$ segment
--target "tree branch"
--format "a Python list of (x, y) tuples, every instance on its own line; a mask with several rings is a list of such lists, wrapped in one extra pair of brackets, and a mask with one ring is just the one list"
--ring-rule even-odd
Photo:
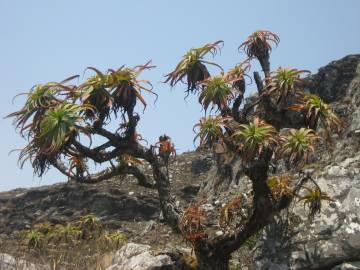
[[(100, 172), (92, 175), (86, 176), (82, 179), (80, 179), (82, 183), (91, 184), (95, 184), (109, 179), (115, 176), (121, 175), (125, 175), (129, 174), (134, 176), (138, 181), (138, 185), (148, 188), (155, 188), (155, 184), (151, 182), (145, 174), (138, 167), (125, 164), (121, 164), (112, 168), (107, 168)], [(69, 173), (64, 163), (58, 160), (54, 160), (52, 164), (56, 168), (62, 173), (72, 180), (78, 181), (77, 177)]]
[(57, 159), (52, 161), (52, 165), (71, 180), (77, 181), (76, 180), (78, 179), (72, 175), (70, 173), (68, 169), (64, 164), (64, 163)]
[(117, 144), (127, 141), (119, 135), (115, 133), (110, 132), (103, 128), (96, 128), (94, 131), (94, 133), (102, 136), (106, 138), (111, 142), (112, 142), (114, 146), (119, 145)]
[(104, 150), (109, 147), (114, 146), (113, 142), (109, 141), (105, 143), (92, 149), (94, 151), (100, 151)]
[(256, 233), (270, 222), (275, 213), (274, 205), (271, 199), (271, 192), (267, 184), (269, 164), (273, 153), (270, 149), (265, 149), (258, 160), (254, 160), (251, 164), (244, 168), (245, 174), (249, 177), (252, 182), (253, 190), (254, 194), (253, 199), (253, 212), (247, 224), (241, 229), (240, 229), (233, 234), (214, 239), (213, 244), (216, 250), (220, 250), (226, 254), (230, 254), (242, 246), (247, 239)]
[(72, 143), (80, 153), (93, 160), (96, 162), (100, 163), (104, 162), (109, 161), (117, 157), (121, 154), (125, 153), (132, 154), (137, 147), (139, 143), (132, 141), (133, 142), (123, 140), (118, 142), (117, 141), (116, 147), (114, 150), (106, 152), (107, 151), (97, 151), (96, 148), (92, 149), (89, 148), (83, 145), (79, 142), (75, 140)]
[(155, 185), (149, 181), (148, 177), (137, 167), (128, 165), (121, 164), (113, 168), (108, 168), (94, 175), (91, 175), (83, 179), (83, 182), (89, 184), (93, 184), (98, 183), (102, 181), (107, 180), (115, 176), (121, 175), (125, 175), (129, 174), (132, 175), (137, 178), (138, 182), (138, 185), (148, 188), (155, 188)]

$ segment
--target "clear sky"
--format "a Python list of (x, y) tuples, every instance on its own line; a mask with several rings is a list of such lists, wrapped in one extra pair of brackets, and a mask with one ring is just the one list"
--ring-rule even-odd
[[(160, 134), (165, 133), (172, 137), (179, 152), (194, 149), (192, 127), (203, 114), (195, 97), (189, 97), (185, 103), (183, 91), (185, 86), (181, 85), (171, 90), (169, 86), (162, 83), (164, 75), (173, 69), (180, 58), (188, 49), (221, 39), (226, 42), (221, 54), (216, 56), (214, 60), (226, 69), (241, 61), (243, 56), (238, 53), (237, 48), (249, 34), (258, 29), (268, 29), (278, 34), (281, 39), (280, 46), (272, 52), (272, 68), (279, 66), (291, 66), (316, 72), (318, 68), (333, 60), (338, 59), (348, 54), (360, 53), (360, 0), (303, 0), (299, 1), (285, 0), (259, 0), (255, 1), (239, 0), (183, 0), (179, 1), (161, 0), (134, 0), (130, 1), (114, 0), (30, 0), (0, 0), (0, 72), (1, 76), (0, 93), (0, 128), (1, 132), (0, 147), (0, 190), (48, 184), (66, 180), (55, 171), (51, 171), (41, 179), (33, 176), (31, 167), (27, 166), (21, 171), (17, 164), (17, 153), (8, 155), (10, 150), (23, 147), (26, 142), (15, 132), (10, 119), (1, 118), (19, 108), (24, 100), (20, 98), (12, 102), (12, 97), (18, 93), (26, 91), (35, 84), (50, 81), (59, 81), (73, 74), (81, 74), (86, 66), (94, 66), (102, 70), (119, 67), (124, 64), (131, 66), (144, 63), (151, 59), (157, 68), (144, 74), (143, 78), (151, 80), (160, 98), (154, 107), (151, 96), (147, 97), (149, 105), (141, 119), (140, 132), (149, 142), (154, 143)], [(255, 87), (250, 85), (249, 92)]]

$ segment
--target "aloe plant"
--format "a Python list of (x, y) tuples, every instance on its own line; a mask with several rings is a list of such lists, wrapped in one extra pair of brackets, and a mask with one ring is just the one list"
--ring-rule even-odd
[(249, 161), (253, 160), (256, 156), (260, 155), (265, 148), (274, 149), (278, 142), (277, 137), (277, 133), (276, 129), (259, 118), (255, 118), (252, 123), (239, 125), (234, 131), (232, 135), (232, 138), (239, 143), (239, 148), (242, 153), (243, 161)]
[[(211, 116), (207, 116), (209, 117), (204, 117), (200, 119), (199, 123), (195, 124), (193, 129), (195, 133), (197, 133), (194, 139), (194, 143), (197, 139), (201, 140), (199, 142), (200, 146), (209, 146), (211, 147), (216, 143), (222, 142), (224, 135), (225, 131), (225, 127), (227, 127), (227, 122), (231, 120), (230, 119), (229, 117), (225, 117), (217, 116), (218, 117)], [(198, 131), (195, 130), (198, 129)]]
[(202, 105), (205, 111), (207, 110), (210, 104), (212, 105), (211, 110), (217, 105), (217, 110), (223, 111), (227, 108), (228, 104), (235, 96), (231, 87), (231, 85), (227, 79), (223, 76), (214, 76), (216, 77), (211, 77), (207, 79), (202, 82), (203, 88), (199, 96), (199, 101)]
[(48, 109), (59, 104), (60, 102), (56, 97), (57, 92), (65, 86), (57, 83), (51, 82), (43, 85), (39, 84), (34, 86), (28, 93), (23, 93), (19, 95), (26, 95), (27, 97), (25, 104), (22, 109), (10, 114), (6, 117), (14, 117), (14, 125), (20, 129), (20, 134), (25, 135), (31, 136), (39, 127), (39, 123), (40, 123), (47, 109)]
[(40, 128), (39, 133), (37, 136), (37, 140), (41, 142), (42, 153), (51, 155), (53, 153), (58, 152), (65, 143), (78, 133), (78, 126), (84, 119), (80, 116), (80, 112), (87, 110), (94, 110), (91, 106), (83, 105), (78, 105), (69, 103), (65, 103), (57, 106), (48, 110), (44, 116), (40, 124)]
[(291, 197), (294, 195), (291, 186), (291, 180), (289, 175), (287, 174), (281, 174), (283, 175), (276, 176), (272, 176), (268, 178), (267, 183), (272, 193), (273, 198), (277, 201), (284, 197)]
[(276, 34), (266, 30), (258, 30), (253, 33), (248, 37), (246, 41), (241, 44), (239, 48), (243, 49), (250, 58), (254, 57), (258, 57), (262, 50), (266, 49), (271, 51), (272, 48), (271, 43), (275, 44), (277, 47), (278, 43), (279, 45), (280, 39)]
[(286, 102), (287, 97), (290, 95), (295, 95), (297, 90), (299, 90), (299, 86), (304, 83), (304, 79), (300, 78), (300, 74), (307, 74), (311, 71), (303, 70), (298, 70), (294, 68), (285, 68), (279, 67), (273, 74), (268, 89), (269, 93), (275, 96), (277, 100), (277, 104)]
[(272, 44), (277, 46), (280, 42), (280, 38), (276, 34), (266, 30), (260, 30), (253, 33), (248, 37), (246, 41), (242, 43), (238, 48), (241, 49), (246, 53), (249, 58), (253, 58), (256, 57), (259, 61), (267, 79), (269, 76), (270, 68), (269, 55), (272, 49)]
[(298, 100), (298, 103), (290, 107), (290, 109), (300, 111), (304, 111), (307, 122), (309, 127), (315, 130), (317, 127), (324, 128), (328, 133), (333, 132), (340, 133), (342, 129), (342, 123), (338, 116), (334, 113), (331, 107), (322, 100), (319, 96), (312, 94), (306, 93), (302, 98)]
[(303, 128), (298, 129), (290, 129), (287, 134), (280, 137), (280, 141), (282, 142), (280, 151), (282, 155), (286, 156), (290, 162), (295, 163), (300, 163), (303, 161), (307, 164), (309, 157), (309, 155), (315, 151), (315, 147), (314, 145), (316, 141), (320, 139), (320, 137), (316, 135), (314, 130)]
[(304, 196), (300, 196), (299, 201), (303, 201), (304, 205), (304, 207), (308, 207), (308, 212), (309, 210), (308, 216), (310, 220), (314, 219), (314, 218), (316, 214), (321, 212), (322, 202), (323, 201), (333, 201), (333, 199), (326, 193), (321, 191), (320, 187), (316, 187), (312, 189), (307, 187), (304, 187), (307, 191), (305, 195)]
[(176, 85), (179, 81), (183, 81), (186, 76), (187, 82), (187, 93), (193, 92), (198, 89), (198, 83), (207, 79), (210, 75), (205, 65), (206, 64), (212, 65), (217, 67), (223, 71), (222, 67), (215, 63), (207, 61), (203, 59), (206, 54), (210, 53), (214, 56), (220, 49), (223, 41), (219, 40), (219, 41), (202, 46), (202, 47), (190, 49), (182, 58), (180, 62), (176, 66), (175, 70), (166, 75), (166, 79), (165, 82), (169, 82), (172, 87)]
[(110, 69), (107, 78), (107, 86), (113, 98), (113, 108), (116, 113), (120, 108), (124, 108), (125, 110), (129, 110), (134, 107), (137, 98), (146, 108), (147, 103), (141, 92), (143, 91), (154, 95), (157, 97), (156, 93), (152, 91), (152, 84), (147, 80), (139, 80), (138, 78), (143, 71), (145, 70), (154, 68), (155, 67), (150, 65), (151, 61), (143, 65), (137, 66), (134, 68), (127, 68), (123, 66), (116, 70)]
[(231, 82), (233, 88), (242, 94), (244, 94), (245, 90), (245, 77), (248, 77), (251, 81), (251, 77), (246, 73), (250, 71), (251, 67), (250, 61), (246, 59), (246, 61), (236, 65), (225, 74), (225, 76), (229, 82)]

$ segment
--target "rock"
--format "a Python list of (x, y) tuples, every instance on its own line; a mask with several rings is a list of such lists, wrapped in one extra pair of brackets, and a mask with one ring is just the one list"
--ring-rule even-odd
[(193, 200), (196, 196), (200, 188), (200, 186), (198, 185), (186, 185), (186, 186), (180, 189), (179, 195), (184, 199), (188, 201), (189, 201)]
[(213, 160), (211, 156), (208, 156), (204, 157), (200, 157), (191, 162), (191, 172), (195, 174), (205, 173), (209, 171), (213, 163)]
[(341, 98), (345, 97), (345, 93), (349, 85), (356, 75), (356, 71), (358, 64), (360, 61), (360, 55), (349, 55), (339, 60), (330, 63), (324, 67), (320, 68), (318, 73), (312, 76), (313, 85), (312, 92), (318, 95), (326, 102), (332, 102), (337, 101)]
[[(359, 265), (350, 262), (360, 261), (360, 177), (359, 173), (360, 163), (360, 155), (359, 138), (351, 135), (354, 131), (360, 127), (360, 55), (353, 55), (331, 63), (320, 70), (318, 74), (313, 77), (317, 82), (319, 86), (315, 92), (328, 102), (348, 100), (351, 110), (347, 111), (344, 120), (345, 134), (350, 134), (337, 139), (336, 144), (322, 153), (318, 153), (317, 161), (319, 165), (313, 166), (311, 174), (316, 176), (318, 184), (324, 192), (328, 193), (334, 201), (330, 203), (323, 202), (321, 214), (317, 215), (312, 222), (308, 221), (306, 212), (302, 204), (297, 204), (291, 214), (292, 219), (286, 219), (284, 215), (281, 220), (267, 227), (258, 247), (260, 251), (253, 257), (253, 265), (255, 269), (289, 269), (293, 270), (308, 269), (359, 269)], [(339, 103), (333, 103), (334, 110), (344, 106)]]
[(0, 211), (0, 220), (6, 220), (6, 222), (0, 222), (0, 233), (11, 233), (14, 231), (26, 229), (30, 228), (33, 224), (42, 222), (63, 223), (76, 219), (90, 212), (99, 217), (105, 216), (111, 219), (103, 219), (104, 225), (111, 224), (111, 228), (116, 229), (120, 229), (118, 226), (114, 228), (115, 221), (131, 221), (135, 219), (148, 221), (157, 217), (159, 213), (159, 201), (154, 195), (150, 194), (142, 195), (138, 192), (130, 191), (130, 195), (125, 189), (114, 192), (116, 185), (116, 181), (110, 180), (95, 186), (83, 184), (58, 184), (29, 189), (17, 194), (18, 191), (0, 192), (0, 208), (6, 211)]
[(113, 264), (105, 270), (168, 270), (173, 269), (173, 263), (171, 259), (168, 255), (163, 255), (163, 254), (155, 256), (151, 254), (150, 247), (151, 246), (132, 243), (129, 243), (124, 246), (118, 251), (117, 251), (113, 260)]
[(206, 212), (213, 212), (215, 208), (214, 207), (212, 204), (204, 204), (200, 206), (203, 208), (202, 209)]
[(359, 262), (345, 263), (344, 263), (333, 268), (330, 270), (360, 270), (360, 260)]
[(220, 230), (218, 231), (216, 231), (215, 234), (216, 236), (220, 236), (224, 234), (224, 232)]
[(347, 171), (345, 168), (338, 166), (332, 166), (330, 169), (329, 167), (328, 174), (336, 177), (341, 176), (345, 176)]
[(151, 220), (150, 221), (146, 223), (145, 227), (141, 234), (142, 235), (144, 235), (151, 231), (155, 229), (156, 223), (155, 221)]
[(3, 270), (50, 270), (50, 267), (48, 267), (41, 265), (37, 265), (33, 264), (21, 259), (16, 259), (13, 257), (9, 255), (4, 253), (0, 253), (0, 269)]

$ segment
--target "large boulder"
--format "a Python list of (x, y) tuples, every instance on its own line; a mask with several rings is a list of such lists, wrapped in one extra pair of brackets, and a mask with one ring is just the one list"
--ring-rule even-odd
[(19, 258), (15, 258), (12, 256), (8, 254), (2, 253), (0, 253), (0, 270), (50, 270), (50, 268), (42, 265), (36, 265)]
[(121, 249), (117, 251), (113, 260), (113, 265), (107, 268), (107, 270), (168, 270), (173, 269), (173, 263), (170, 257), (167, 255), (162, 254), (158, 255), (153, 255), (150, 249), (152, 248), (148, 245), (146, 245), (131, 243), (127, 243), (129, 244), (124, 245)]

